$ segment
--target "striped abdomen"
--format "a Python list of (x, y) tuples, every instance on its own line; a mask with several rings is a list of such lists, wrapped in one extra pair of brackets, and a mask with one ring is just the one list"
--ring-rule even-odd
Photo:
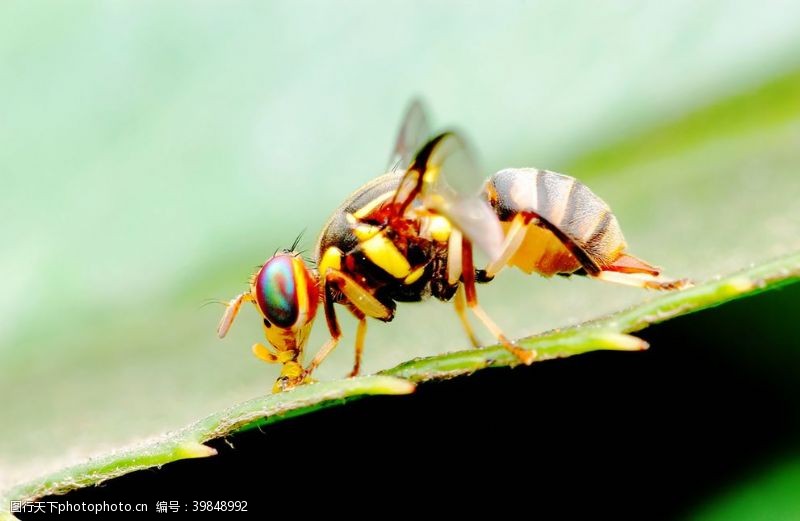
[(509, 263), (529, 272), (534, 271), (547, 275), (558, 273), (570, 273), (582, 267), (590, 272), (597, 271), (614, 263), (624, 251), (626, 245), (617, 220), (606, 203), (573, 177), (549, 171), (530, 168), (504, 169), (493, 175), (485, 187), (485, 195), (502, 222), (508, 223), (518, 214), (530, 214), (539, 220), (539, 226), (530, 226), (520, 251)]

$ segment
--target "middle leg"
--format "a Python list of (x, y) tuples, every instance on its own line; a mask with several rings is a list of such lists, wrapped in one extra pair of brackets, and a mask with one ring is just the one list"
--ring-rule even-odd
[(470, 341), (475, 348), (481, 347), (481, 345), (475, 334), (471, 324), (470, 323), (466, 311), (466, 301), (464, 293), (464, 285), (459, 282), (454, 299), (454, 306), (459, 319)]
[(454, 254), (461, 259), (461, 277), (467, 306), (484, 325), (508, 351), (515, 355), (523, 363), (529, 365), (535, 360), (537, 353), (533, 350), (522, 349), (511, 342), (501, 329), (489, 316), (478, 303), (477, 296), (475, 274), (472, 252), (472, 244), (463, 236), (460, 245), (450, 245), (451, 249), (455, 246), (459, 251), (448, 251), (448, 256)]

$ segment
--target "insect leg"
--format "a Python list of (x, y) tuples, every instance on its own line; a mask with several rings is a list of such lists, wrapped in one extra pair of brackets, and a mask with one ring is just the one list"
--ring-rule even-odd
[(359, 374), (365, 339), (367, 328), (367, 323), (365, 315), (359, 311), (356, 313), (357, 310), (351, 310), (359, 320), (356, 336), (355, 347), (355, 356), (353, 368), (349, 376), (354, 377)]
[(464, 288), (462, 284), (459, 284), (454, 297), (454, 306), (457, 314), (468, 337), (475, 348), (481, 347), (481, 345), (475, 334), (471, 324), (470, 323), (466, 311), (466, 301), (464, 293)]
[(454, 306), (457, 314), (468, 337), (475, 348), (479, 348), (481, 345), (475, 334), (466, 312), (466, 302), (464, 286), (460, 281), (462, 273), (462, 249), (463, 237), (459, 230), (453, 229), (448, 240), (447, 261), (447, 276), (449, 284), (457, 284), (457, 289), (454, 298)]
[(448, 241), (447, 260), (447, 272), (448, 284), (453, 285), (459, 283), (462, 272), (462, 247), (463, 237), (459, 230), (453, 229)]
[(595, 273), (589, 273), (590, 277), (608, 282), (656, 290), (672, 290), (681, 289), (692, 285), (688, 279), (670, 279), (660, 276), (660, 270), (642, 260), (627, 254), (623, 254), (612, 264)]
[(506, 349), (516, 356), (519, 360), (527, 365), (531, 364), (536, 357), (536, 352), (532, 350), (528, 350), (517, 347), (508, 339), (499, 327), (478, 304), (475, 282), (475, 271), (472, 256), (472, 244), (465, 238), (463, 238), (461, 247), (462, 265), (462, 277), (467, 305), (478, 318)]
[(594, 275), (589, 275), (593, 278), (604, 281), (619, 284), (655, 290), (675, 290), (693, 286), (689, 279), (670, 279), (658, 276), (655, 276), (644, 273), (625, 273), (608, 270), (604, 270)]
[(315, 370), (337, 345), (341, 337), (341, 332), (333, 305), (332, 290), (337, 289), (343, 293), (351, 311), (359, 320), (359, 327), (356, 340), (356, 363), (352, 371), (357, 374), (366, 331), (366, 322), (365, 317), (369, 316), (383, 320), (390, 320), (393, 315), (393, 311), (380, 302), (367, 290), (350, 277), (335, 269), (328, 269), (325, 274), (323, 301), (327, 323), (332, 337), (320, 350), (306, 369), (305, 374), (308, 375)]
[(246, 301), (255, 302), (255, 301), (250, 291), (240, 294), (229, 301), (227, 306), (218, 326), (217, 330), (219, 338), (224, 338), (230, 328), (240, 309), (242, 303)]
[(356, 376), (359, 371), (367, 327), (366, 316), (389, 321), (393, 315), (393, 311), (378, 300), (365, 288), (350, 277), (336, 270), (329, 270), (326, 276), (329, 280), (334, 280), (347, 299), (349, 305), (348, 308), (359, 321), (355, 344), (355, 361), (350, 376)]
[(331, 291), (332, 289), (327, 277), (327, 269), (323, 285), (323, 306), (327, 324), (331, 337), (318, 352), (306, 368), (304, 373), (307, 378), (322, 362), (336, 346), (341, 338), (341, 331), (334, 307), (334, 300)]
[(502, 252), (498, 258), (488, 264), (484, 271), (487, 278), (492, 278), (504, 268), (519, 248), (525, 238), (531, 220), (531, 216), (518, 213), (512, 221), (501, 248)]
[(372, 295), (372, 293), (346, 274), (340, 271), (333, 269), (329, 269), (326, 274), (326, 284), (333, 284), (343, 293), (349, 303), (360, 311), (365, 315), (382, 320), (390, 320), (393, 316), (393, 310), (389, 308)]

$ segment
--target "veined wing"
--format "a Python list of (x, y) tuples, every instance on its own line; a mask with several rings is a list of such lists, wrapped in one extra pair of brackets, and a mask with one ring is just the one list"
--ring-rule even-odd
[(499, 256), (503, 240), (503, 233), (498, 217), (486, 201), (479, 195), (486, 179), (480, 172), (465, 140), (455, 132), (446, 132), (430, 140), (419, 150), (401, 182), (395, 195), (398, 211), (404, 212), (418, 199), (423, 207), (444, 216), (468, 239), (493, 260)]
[(419, 99), (414, 99), (408, 106), (395, 142), (394, 148), (391, 154), (388, 166), (387, 171), (391, 172), (399, 169), (407, 169), (414, 158), (416, 153), (420, 150), (430, 137), (430, 133), (428, 120), (424, 106)]

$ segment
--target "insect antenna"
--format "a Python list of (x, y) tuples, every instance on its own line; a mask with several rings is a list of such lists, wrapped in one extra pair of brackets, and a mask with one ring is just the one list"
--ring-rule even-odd
[(204, 301), (197, 309), (201, 309), (213, 304), (226, 305), (227, 305), (227, 301), (215, 298), (205, 299)]

